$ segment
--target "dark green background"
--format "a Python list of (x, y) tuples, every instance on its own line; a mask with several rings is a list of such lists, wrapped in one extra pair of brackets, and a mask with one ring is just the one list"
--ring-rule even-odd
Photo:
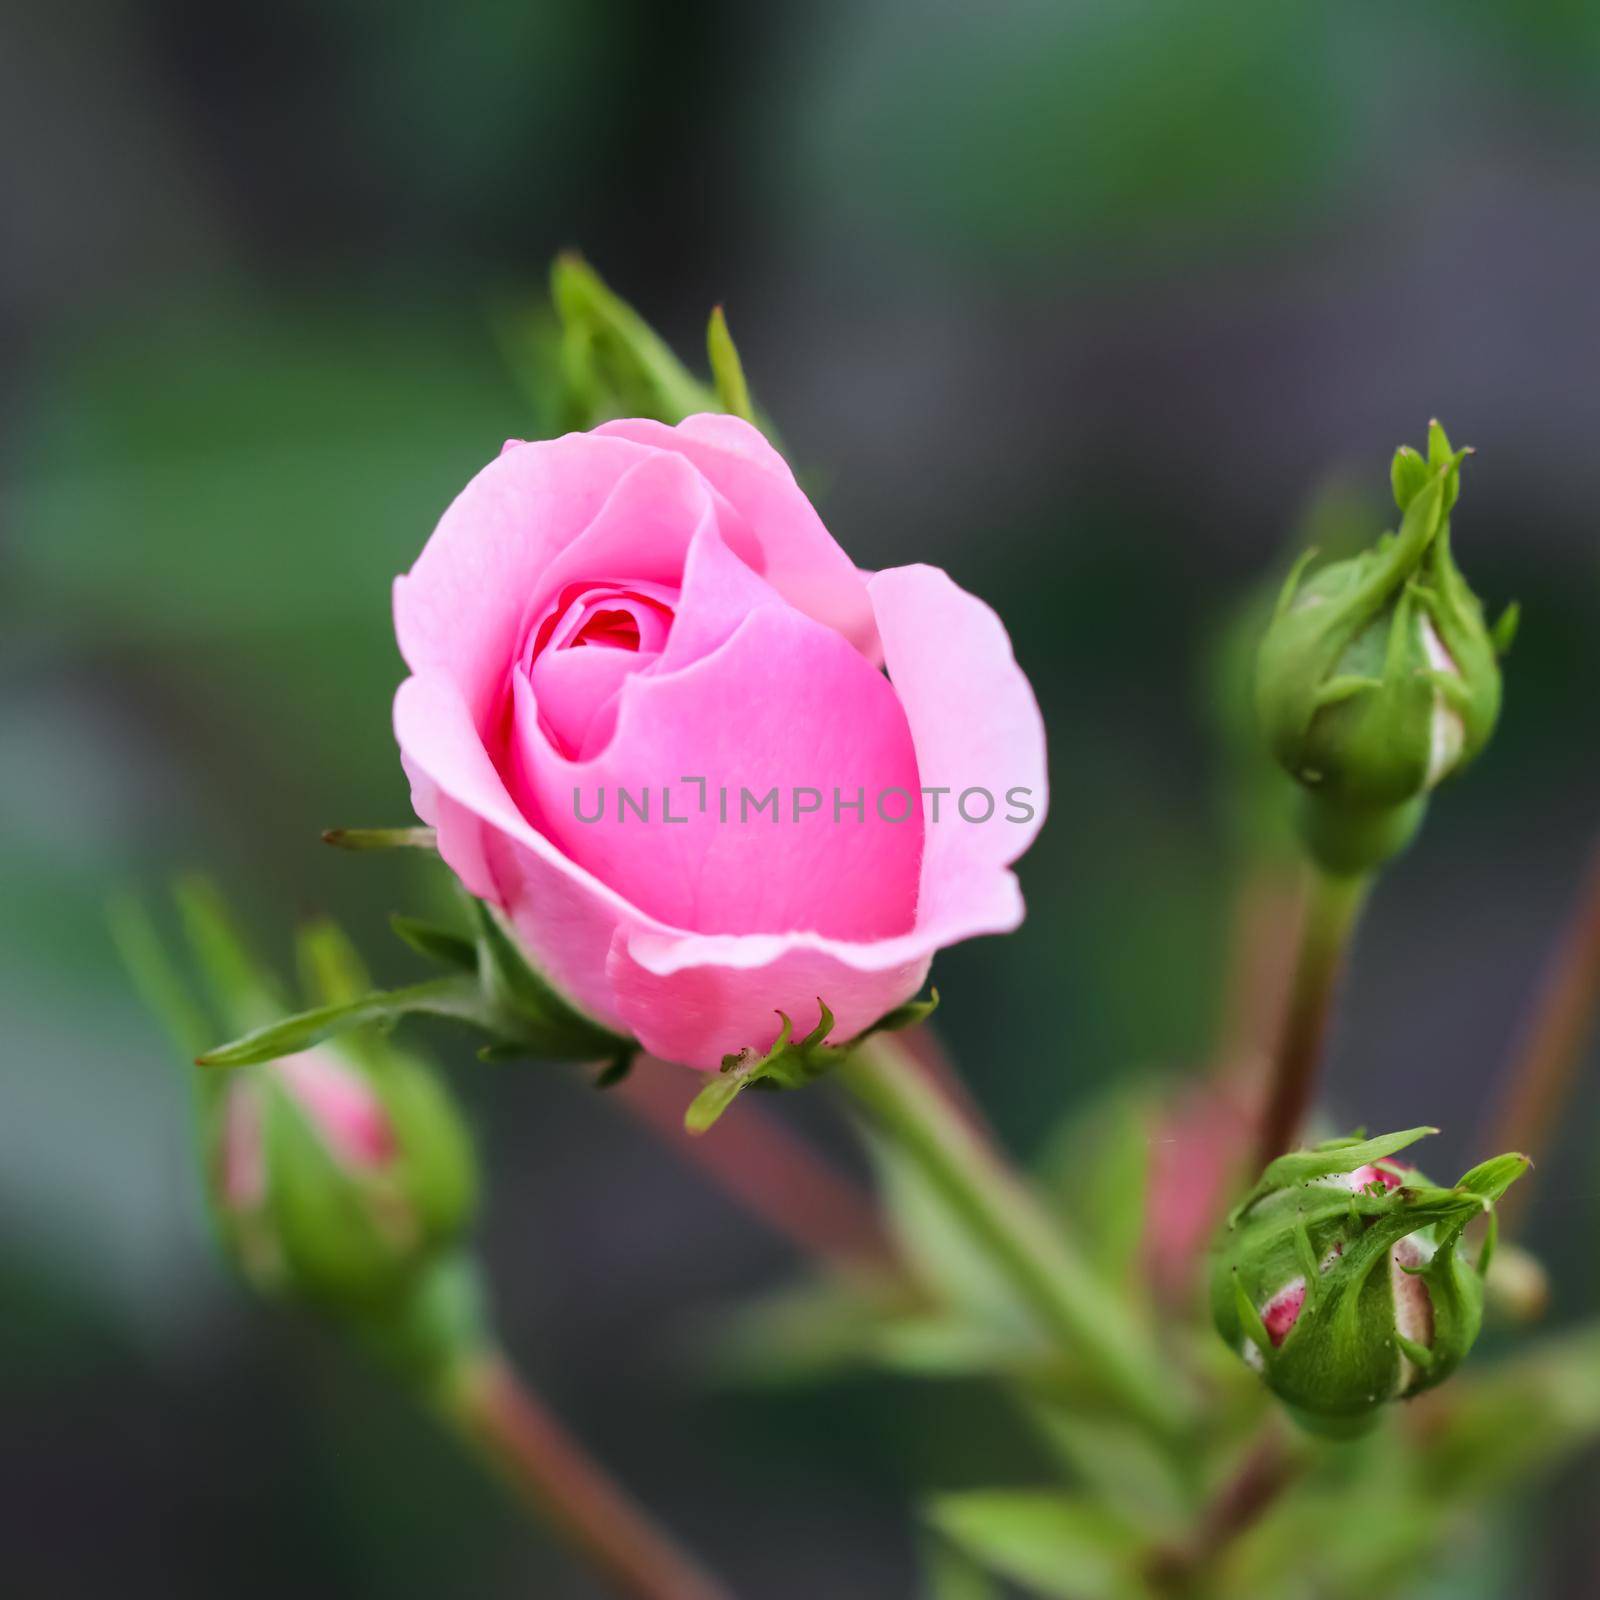
[[(322, 850), (322, 826), (405, 820), (387, 708), (398, 675), (387, 595), (453, 492), (510, 437), (538, 431), (549, 400), (509, 374), (494, 329), (537, 296), (551, 252), (576, 244), (687, 353), (723, 300), (752, 378), (837, 536), (864, 566), (932, 559), (1000, 608), (1046, 708), (1056, 804), (1024, 872), (1026, 929), (942, 958), (943, 1029), (1002, 1131), (1031, 1149), (1055, 1115), (1119, 1073), (1198, 1067), (1214, 1015), (1232, 845), (1208, 670), (1217, 631), (1334, 482), (1383, 506), (1386, 455), (1436, 413), (1476, 447), (1455, 524), (1458, 556), (1484, 594), (1525, 604), (1500, 736), (1383, 888), (1361, 946), (1335, 1048), (1329, 1099), (1348, 1122), (1443, 1124), (1437, 1171), (1457, 1169), (1599, 813), (1600, 552), (1594, 510), (1600, 487), (1600, 9), (1581, 0), (1314, 5), (1272, 0), (961, 4), (282, 4), (9, 7), (0, 59), (0, 146), (8, 240), (0, 261), (0, 768), (0, 1503), (7, 1582), (28, 1595), (592, 1595), (374, 1380), (316, 1334), (245, 1301), (211, 1258), (192, 1183), (180, 1067), (127, 989), (102, 928), (104, 894), (198, 864), (220, 875), (268, 954), (285, 959), (294, 916), (327, 909), (351, 923), (386, 977), (414, 970), (381, 918), (431, 892), (412, 866)], [(910, 1493), (996, 1476), (986, 1403), (867, 1382), (794, 1397), (722, 1394), (695, 1367), (720, 1308), (790, 1270), (785, 1252), (595, 1097), (561, 1074), (481, 1068), (442, 1035), (481, 1131), (494, 1189), (485, 1234), (512, 1348), (617, 1471), (761, 1600), (911, 1593)], [(1593, 1594), (1592, 1471), (1469, 1549), (1436, 1594)], [(1539, 1182), (1533, 1240), (1557, 1266), (1557, 1318), (1595, 1306), (1592, 1093)], [(786, 1112), (837, 1138), (823, 1095)]]

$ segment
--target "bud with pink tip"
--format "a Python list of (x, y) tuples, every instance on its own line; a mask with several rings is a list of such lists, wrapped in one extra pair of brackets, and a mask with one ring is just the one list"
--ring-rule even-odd
[(245, 1275), (260, 1289), (348, 1311), (380, 1305), (404, 1289), (421, 1266), (458, 1237), (472, 1213), (475, 1183), (471, 1146), (458, 1115), (437, 1079), (421, 1064), (382, 1045), (359, 1054), (325, 1046), (230, 1073), (210, 1100), (208, 1178), (214, 1211), (225, 1244)]
[(1473, 1263), (1464, 1258), (1460, 1245), (1466, 1225), (1486, 1213), (1529, 1164), (1523, 1155), (1504, 1155), (1472, 1169), (1451, 1188), (1437, 1187), (1394, 1155), (1432, 1129), (1415, 1129), (1370, 1140), (1340, 1139), (1278, 1158), (1229, 1219), (1219, 1241), (1212, 1274), (1212, 1310), (1219, 1333), (1313, 1432), (1349, 1436), (1370, 1428), (1384, 1402), (1412, 1396), (1444, 1380), (1468, 1353), (1480, 1330), (1492, 1235)]

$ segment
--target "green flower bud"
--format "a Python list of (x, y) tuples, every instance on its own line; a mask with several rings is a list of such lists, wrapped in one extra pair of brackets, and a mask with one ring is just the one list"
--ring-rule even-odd
[(425, 1066), (379, 1041), (360, 1051), (327, 1045), (229, 1073), (207, 1098), (208, 1188), (224, 1244), (247, 1278), (261, 1291), (304, 1300), (333, 1311), (352, 1315), (389, 1304), (464, 1230), (473, 1210), (477, 1177), (469, 1137), (441, 1082)]
[(1284, 586), (1257, 659), (1257, 707), (1272, 755), (1307, 791), (1303, 830), (1310, 850), (1324, 868), (1339, 875), (1370, 871), (1404, 847), (1419, 825), (1429, 791), (1473, 760), (1491, 735), (1502, 699), (1498, 657), (1509, 642), (1513, 611), (1492, 634), (1451, 553), (1449, 516), (1459, 494), (1459, 465), (1469, 451), (1453, 451), (1440, 424), (1430, 424), (1428, 456), (1404, 446), (1395, 455), (1390, 478), (1402, 517), (1400, 528), (1354, 558), (1330, 563), (1307, 575), (1315, 550), (1302, 557)]
[(1432, 1129), (1415, 1129), (1370, 1140), (1342, 1139), (1280, 1157), (1228, 1220), (1218, 1242), (1212, 1270), (1212, 1312), (1219, 1333), (1261, 1376), (1305, 1427), (1324, 1434), (1349, 1437), (1372, 1426), (1385, 1402), (1417, 1394), (1449, 1377), (1471, 1348), (1482, 1324), (1485, 1273), (1492, 1253), (1492, 1231), (1474, 1263), (1462, 1251), (1462, 1230), (1485, 1213), (1530, 1163), (1521, 1155), (1504, 1155), (1472, 1169), (1452, 1188), (1437, 1188), (1413, 1168), (1394, 1162), (1393, 1155)]

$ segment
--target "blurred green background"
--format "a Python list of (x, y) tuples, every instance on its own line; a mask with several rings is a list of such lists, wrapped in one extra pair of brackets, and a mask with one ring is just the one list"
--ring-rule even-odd
[[(1600, 814), (1600, 550), (1593, 510), (1600, 493), (1600, 9), (1589, 0), (1313, 5), (1287, 0), (1089, 0), (761, 5), (303, 3), (256, 9), (92, 0), (70, 9), (8, 7), (0, 75), (8, 244), (1, 260), (0, 873), (0, 1485), (7, 1579), (17, 1594), (592, 1596), (427, 1429), (331, 1343), (244, 1300), (212, 1258), (194, 1189), (181, 1067), (130, 992), (103, 930), (104, 895), (198, 865), (217, 873), (268, 954), (286, 960), (293, 919), (314, 909), (346, 919), (384, 977), (416, 970), (382, 918), (432, 890), (413, 865), (326, 852), (319, 828), (407, 819), (388, 706), (399, 675), (387, 595), (454, 491), (510, 437), (539, 432), (550, 401), (504, 361), (504, 311), (536, 302), (551, 253), (575, 244), (688, 355), (715, 300), (725, 303), (752, 381), (838, 537), (864, 566), (932, 559), (1000, 608), (1040, 695), (1053, 741), (1054, 817), (1022, 871), (1032, 913), (1023, 933), (942, 957), (943, 1032), (1001, 1131), (1031, 1151), (1055, 1116), (1122, 1073), (1199, 1069), (1212, 1031), (1238, 834), (1214, 729), (1217, 634), (1322, 496), (1366, 497), (1382, 525), (1387, 454), (1437, 413), (1472, 445), (1455, 546), (1481, 594), (1524, 602), (1501, 733), (1377, 898), (1335, 1043), (1328, 1098), (1348, 1122), (1444, 1124), (1436, 1171), (1476, 1157), (1472, 1131)], [(876, 1381), (798, 1395), (724, 1393), (695, 1360), (722, 1308), (793, 1271), (788, 1253), (634, 1125), (564, 1074), (478, 1067), (458, 1037), (438, 1040), (476, 1114), (494, 1184), (485, 1235), (512, 1348), (601, 1455), (751, 1596), (911, 1595), (911, 1490), (993, 1479), (987, 1409)], [(1599, 1593), (1591, 1463), (1528, 1516), (1509, 1518), (1431, 1593), (1548, 1595)], [(1556, 1319), (1595, 1310), (1595, 1095), (1589, 1090), (1539, 1183), (1531, 1238), (1557, 1272)], [(783, 1112), (848, 1151), (819, 1096)]]

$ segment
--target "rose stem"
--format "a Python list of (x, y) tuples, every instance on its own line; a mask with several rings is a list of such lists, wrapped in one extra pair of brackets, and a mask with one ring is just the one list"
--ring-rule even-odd
[(922, 1172), (1063, 1349), (1091, 1366), (1128, 1409), (1157, 1432), (1171, 1438), (1184, 1428), (1187, 1400), (1138, 1321), (1082, 1259), (1017, 1175), (933, 1082), (902, 1043), (889, 1034), (870, 1037), (838, 1066), (834, 1079)]
[[(1586, 1046), (1600, 1012), (1600, 845), (1596, 844), (1575, 902), (1549, 956), (1543, 977), (1504, 1075), (1500, 1095), (1487, 1124), (1489, 1148), (1537, 1155), (1548, 1143), (1558, 1117), (1573, 1088)], [(1525, 1196), (1518, 1185), (1497, 1206), (1503, 1226), (1519, 1215)]]
[(731, 1600), (731, 1594), (673, 1542), (587, 1454), (499, 1354), (478, 1354), (459, 1367), (437, 1402), (444, 1419), (501, 1474), (518, 1496), (574, 1554), (603, 1576), (617, 1593), (639, 1600)]
[(1271, 1078), (1259, 1129), (1254, 1171), (1258, 1172), (1295, 1144), (1312, 1100), (1324, 1047), (1329, 1016), (1351, 937), (1372, 881), (1371, 875), (1333, 876), (1311, 867), (1307, 891), (1307, 899), (1288, 1002), (1272, 1064)]
[(1224, 1081), (1248, 1080), (1254, 1089), (1284, 1023), (1291, 976), (1291, 959), (1300, 935), (1304, 909), (1298, 874), (1275, 856), (1244, 869), (1234, 893), (1227, 938), (1227, 954), (1217, 1032), (1216, 1067)]
[(740, 1102), (738, 1116), (725, 1118), (714, 1138), (696, 1139), (683, 1126), (683, 1089), (680, 1073), (653, 1060), (646, 1060), (608, 1093), (648, 1126), (674, 1152), (697, 1167), (712, 1182), (803, 1253), (851, 1277), (892, 1275), (897, 1269), (894, 1253), (868, 1194), (828, 1164), (749, 1096)]
[(1151, 1576), (1158, 1588), (1171, 1593), (1187, 1593), (1201, 1575), (1207, 1571), (1237, 1538), (1250, 1530), (1293, 1483), (1305, 1464), (1287, 1449), (1278, 1420), (1270, 1418), (1236, 1469), (1223, 1483), (1204, 1510), (1193, 1538), (1187, 1544), (1158, 1555)]

